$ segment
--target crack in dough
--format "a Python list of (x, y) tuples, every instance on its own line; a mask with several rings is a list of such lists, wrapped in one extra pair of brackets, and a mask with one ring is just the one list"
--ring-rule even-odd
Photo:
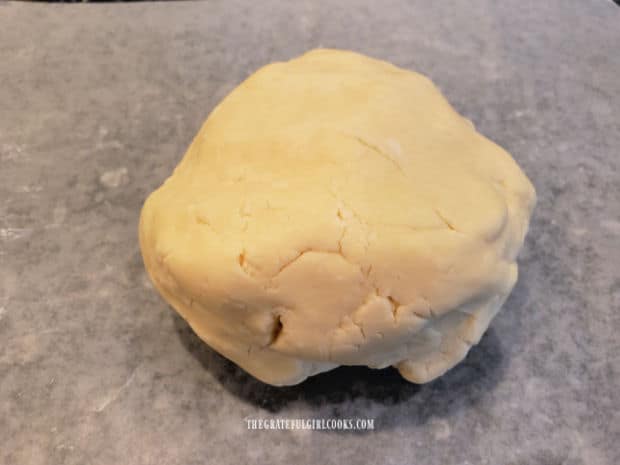
[(435, 213), (440, 220), (446, 225), (449, 230), (456, 232), (460, 232), (453, 224), (453, 223), (448, 220), (444, 214), (442, 214), (438, 208), (433, 208), (434, 213)]
[(341, 133), (342, 136), (352, 139), (356, 141), (361, 145), (368, 149), (372, 152), (379, 155), (383, 159), (389, 162), (402, 176), (406, 176), (404, 171), (402, 167), (394, 157), (385, 151), (380, 148), (376, 145), (369, 142), (360, 136)]

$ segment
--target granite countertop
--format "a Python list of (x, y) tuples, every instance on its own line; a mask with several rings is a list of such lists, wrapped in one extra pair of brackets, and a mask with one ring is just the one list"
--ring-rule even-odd
[[(620, 52), (620, 9), (610, 1), (590, 0), (431, 2), (419, 0), (286, 2), (267, 0), (103, 4), (0, 3), (0, 464), (177, 464), (350, 463), (612, 465), (620, 463)], [(520, 282), (485, 337), (461, 365), (431, 384), (419, 386), (404, 382), (393, 369), (341, 368), (293, 387), (273, 388), (256, 381), (204, 345), (156, 293), (145, 276), (137, 241), (137, 221), (143, 199), (169, 175), (214, 104), (251, 72), (266, 62), (290, 58), (318, 45), (357, 50), (424, 73), (438, 83), (451, 102), (483, 132), (509, 150), (537, 186), (539, 201), (520, 261)], [(248, 431), (245, 418), (330, 418), (374, 418), (375, 431)]]

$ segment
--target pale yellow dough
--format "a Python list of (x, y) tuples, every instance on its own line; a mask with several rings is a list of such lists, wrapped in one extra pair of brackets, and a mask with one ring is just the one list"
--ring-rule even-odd
[(420, 384), (436, 378), (463, 359), (472, 345), (477, 343), (517, 280), (516, 256), (522, 244), (536, 197), (533, 186), (508, 153), (476, 131), (471, 123), (456, 113), (429, 78), (353, 52), (317, 49), (291, 61), (264, 66), (230, 93), (212, 112), (171, 177), (145, 201), (140, 220), (140, 242), (145, 265), (157, 289), (206, 343), (260, 380), (275, 385), (288, 385), (340, 365), (395, 366), (406, 379)]

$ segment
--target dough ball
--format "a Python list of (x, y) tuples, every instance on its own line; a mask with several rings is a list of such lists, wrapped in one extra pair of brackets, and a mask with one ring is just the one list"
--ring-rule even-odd
[(147, 271), (162, 296), (177, 310), (204, 342), (260, 380), (275, 385), (289, 385), (340, 365), (395, 366), (406, 379), (420, 384), (436, 378), (463, 359), (471, 346), (477, 343), (518, 279), (516, 257), (524, 239), (535, 200), (535, 189), (508, 153), (476, 131), (471, 123), (457, 113), (427, 77), (360, 54), (334, 50), (315, 50), (291, 61), (266, 65), (233, 90), (211, 113), (171, 177), (145, 201), (140, 220), (140, 244)]

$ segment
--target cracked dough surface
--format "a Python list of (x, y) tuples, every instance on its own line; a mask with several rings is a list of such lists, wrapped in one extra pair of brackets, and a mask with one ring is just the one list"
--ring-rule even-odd
[(291, 61), (266, 65), (233, 90), (211, 113), (171, 177), (145, 201), (140, 220), (140, 244), (146, 268), (157, 289), (206, 343), (259, 379), (274, 385), (289, 385), (339, 365), (395, 366), (406, 379), (419, 383), (431, 381), (462, 360), (471, 346), (476, 344), (517, 281), (516, 255), (524, 240), (536, 196), (533, 186), (507, 152), (477, 132), (471, 123), (457, 113), (427, 77), (351, 52), (317, 49)]

